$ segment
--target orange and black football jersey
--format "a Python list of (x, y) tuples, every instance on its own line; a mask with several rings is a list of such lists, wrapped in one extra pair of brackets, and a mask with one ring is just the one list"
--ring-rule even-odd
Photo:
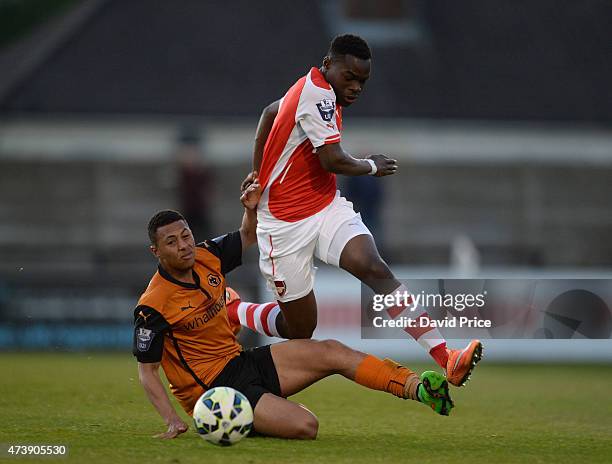
[(160, 362), (170, 384), (171, 391), (189, 414), (199, 396), (204, 392), (229, 361), (240, 353), (241, 348), (230, 325), (225, 304), (225, 274), (241, 264), (242, 244), (239, 232), (233, 232), (196, 246), (195, 263), (192, 271), (195, 284), (181, 282), (175, 279), (160, 266), (141, 297), (134, 311), (135, 328), (133, 352), (140, 363)]

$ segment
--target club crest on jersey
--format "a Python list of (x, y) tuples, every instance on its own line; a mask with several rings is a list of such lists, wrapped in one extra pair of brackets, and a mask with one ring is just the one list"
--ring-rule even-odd
[(275, 288), (277, 293), (279, 297), (282, 297), (286, 292), (286, 285), (285, 281), (281, 280), (275, 280), (274, 283)]
[(137, 335), (137, 349), (140, 351), (148, 351), (148, 350), (155, 335), (150, 329), (146, 329), (141, 327), (142, 328), (138, 328)]
[(221, 283), (221, 279), (217, 275), (213, 274), (209, 274), (208, 277), (208, 282), (210, 286), (216, 287)]
[(322, 119), (327, 122), (332, 121), (335, 110), (335, 102), (330, 99), (324, 99), (317, 103), (316, 105), (320, 114)]

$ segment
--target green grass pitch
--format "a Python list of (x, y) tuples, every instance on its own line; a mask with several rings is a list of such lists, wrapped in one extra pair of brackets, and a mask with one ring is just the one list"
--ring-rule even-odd
[(432, 463), (577, 462), (612, 462), (612, 365), (498, 365), (481, 362), (466, 388), (452, 390), (456, 406), (450, 418), (438, 416), (422, 405), (365, 389), (337, 376), (326, 379), (293, 398), (305, 404), (320, 418), (320, 433), (317, 441), (305, 442), (251, 437), (232, 447), (220, 448), (203, 442), (192, 429), (172, 442), (150, 438), (164, 429), (163, 423), (146, 399), (137, 377), (135, 362), (129, 354), (32, 354), (0, 354), (0, 443), (65, 444), (70, 448), (67, 458), (0, 458), (6, 462), (153, 463), (269, 463), (282, 462), (307, 463), (317, 462), (384, 463), (401, 462)]

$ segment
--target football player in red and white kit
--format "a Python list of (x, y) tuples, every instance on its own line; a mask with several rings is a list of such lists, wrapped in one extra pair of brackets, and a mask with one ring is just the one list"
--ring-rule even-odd
[[(355, 158), (343, 150), (340, 143), (343, 111), (358, 99), (370, 74), (371, 54), (368, 44), (360, 37), (348, 34), (335, 37), (319, 69), (314, 67), (291, 87), (282, 98), (265, 108), (257, 129), (253, 163), (263, 189), (258, 208), (257, 236), (260, 253), (260, 269), (271, 290), (275, 292), (281, 310), (272, 322), (269, 310), (241, 317), (246, 320), (262, 319), (256, 326), (267, 326), (272, 334), (288, 338), (310, 338), (316, 326), (317, 308), (313, 289), (315, 269), (312, 262), (314, 256), (327, 263), (345, 269), (380, 295), (408, 291), (395, 277), (380, 255), (370, 232), (350, 203), (337, 190), (336, 173), (350, 176), (369, 175), (380, 177), (394, 174), (397, 170), (397, 161), (382, 154), (371, 155), (364, 159)], [(406, 332), (419, 342), (445, 371), (449, 382), (457, 386), (464, 384), (481, 355), (483, 345), (476, 339), (462, 350), (449, 349), (438, 329), (429, 326), (405, 328)], [(390, 317), (398, 317), (405, 308), (397, 307), (388, 309)], [(420, 320), (428, 314), (422, 310), (413, 314)]]

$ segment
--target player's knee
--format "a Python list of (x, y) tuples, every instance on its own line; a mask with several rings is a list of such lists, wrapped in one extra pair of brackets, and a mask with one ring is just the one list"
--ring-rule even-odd
[(337, 340), (331, 339), (326, 339), (328, 340), (323, 340), (319, 342), (319, 344), (323, 351), (323, 355), (332, 356), (334, 357), (344, 352), (348, 347)]
[(309, 412), (304, 415), (304, 419), (300, 423), (297, 428), (296, 432), (297, 438), (308, 440), (312, 440), (316, 439), (318, 433), (319, 423), (317, 418), (311, 413)]
[(322, 364), (322, 367), (326, 368), (330, 373), (337, 373), (345, 361), (347, 352), (350, 348), (338, 341), (333, 339), (329, 339), (318, 342), (318, 346), (321, 352), (317, 352), (317, 356)]

